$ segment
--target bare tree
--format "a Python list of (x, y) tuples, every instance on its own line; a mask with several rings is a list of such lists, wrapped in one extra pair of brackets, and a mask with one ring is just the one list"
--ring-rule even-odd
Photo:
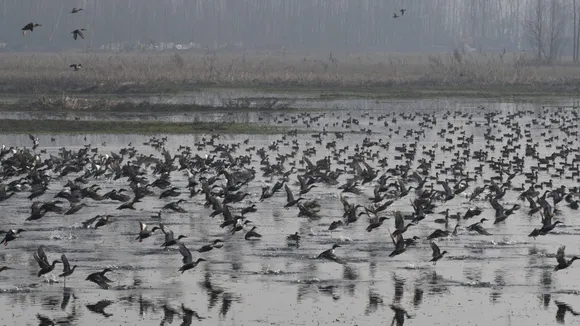
[(550, 63), (560, 59), (565, 43), (564, 33), (565, 23), (565, 7), (560, 0), (534, 0), (534, 4), (531, 8), (528, 19), (525, 20), (525, 28), (528, 41), (536, 53), (537, 60), (541, 62)]

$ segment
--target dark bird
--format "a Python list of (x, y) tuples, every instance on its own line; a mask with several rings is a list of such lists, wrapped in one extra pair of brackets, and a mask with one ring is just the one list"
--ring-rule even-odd
[(68, 66), (71, 68), (73, 68), (74, 71), (78, 71), (83, 68), (82, 64), (72, 64)]
[(342, 264), (343, 262), (340, 258), (335, 255), (334, 250), (339, 247), (341, 246), (337, 244), (334, 244), (332, 248), (324, 251), (317, 256), (317, 259), (325, 259), (337, 262), (338, 263)]
[(182, 272), (182, 274), (187, 270), (195, 268), (200, 262), (201, 262), (206, 260), (202, 258), (198, 258), (198, 260), (194, 262), (193, 261), (191, 253), (185, 246), (183, 243), (179, 243), (179, 251), (183, 257), (182, 261), (184, 265), (178, 270)]
[(72, 8), (71, 12), (69, 13), (77, 13), (83, 10), (83, 8)]
[(6, 247), (8, 244), (8, 242), (12, 241), (19, 237), (21, 232), (22, 232), (26, 231), (22, 229), (18, 229), (16, 230), (9, 230), (1, 242), (2, 244), (3, 242)]
[(81, 29), (77, 29), (70, 33), (74, 34), (73, 35), (73, 37), (76, 41), (77, 39), (78, 35), (79, 36), (83, 39), (84, 39), (84, 35), (83, 35), (82, 31), (86, 31), (86, 29), (82, 28)]
[(22, 28), (23, 34), (24, 35), (26, 35), (28, 31), (33, 32), (34, 28), (42, 26), (41, 24), (31, 22), (27, 24)]
[(432, 256), (433, 258), (429, 261), (433, 262), (433, 265), (435, 265), (437, 261), (441, 259), (447, 252), (448, 251), (445, 251), (441, 252), (438, 246), (433, 242), (430, 243), (432, 244), (430, 244), (433, 251)]
[(407, 9), (400, 9), (401, 16), (403, 16), (406, 10)]
[(254, 226), (251, 230), (247, 232), (245, 236), (245, 240), (252, 240), (250, 239), (254, 238), (258, 239), (262, 237), (263, 236), (255, 231), (255, 229), (258, 227)]
[(100, 287), (104, 289), (108, 289), (109, 288), (109, 284), (107, 283), (112, 283), (113, 281), (109, 279), (105, 276), (106, 273), (112, 271), (108, 268), (107, 268), (100, 272), (96, 272), (89, 275), (87, 277), (85, 280), (90, 281), (97, 284)]
[(565, 269), (571, 266), (574, 260), (580, 259), (579, 257), (575, 256), (568, 260), (565, 259), (565, 246), (560, 246), (557, 252), (556, 257), (558, 264), (555, 268), (554, 271)]
[(163, 249), (166, 249), (171, 246), (178, 244), (181, 239), (186, 237), (185, 235), (181, 235), (176, 239), (174, 238), (174, 234), (172, 230), (168, 229), (165, 225), (161, 224), (160, 223), (160, 228), (165, 235), (165, 241), (161, 246), (166, 247)]
[(140, 232), (138, 236), (135, 240), (139, 240), (139, 242), (143, 242), (141, 241), (143, 240), (150, 237), (152, 233), (153, 233), (160, 228), (156, 226), (154, 227), (149, 231), (147, 225), (139, 221), (140, 227)]
[(66, 287), (66, 278), (74, 273), (75, 269), (76, 269), (77, 265), (74, 265), (71, 270), (71, 268), (68, 260), (64, 254), (61, 255), (61, 260), (63, 264), (63, 273), (58, 276), (60, 277), (64, 277), (64, 283)]
[(49, 273), (53, 271), (57, 263), (61, 263), (62, 262), (58, 260), (54, 260), (52, 264), (50, 264), (46, 255), (44, 251), (44, 246), (41, 245), (34, 254), (33, 256), (39, 265), (41, 269), (36, 276), (40, 277), (42, 275)]

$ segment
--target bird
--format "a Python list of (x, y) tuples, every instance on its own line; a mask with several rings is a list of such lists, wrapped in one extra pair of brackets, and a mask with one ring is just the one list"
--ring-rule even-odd
[(26, 35), (28, 31), (33, 32), (34, 28), (42, 26), (41, 24), (31, 22), (27, 24), (21, 29), (23, 31), (23, 35)]
[(73, 68), (74, 71), (78, 71), (83, 68), (82, 64), (72, 64), (68, 66), (71, 68)]
[(3, 239), (0, 243), (4, 243), (4, 247), (8, 245), (8, 242), (12, 241), (19, 237), (20, 237), (20, 233), (26, 231), (22, 229), (18, 229), (16, 230), (10, 230), (6, 233), (4, 238)]
[(202, 258), (198, 258), (198, 260), (194, 262), (193, 261), (191, 253), (185, 246), (183, 243), (179, 243), (179, 251), (183, 257), (182, 261), (184, 265), (178, 270), (183, 274), (186, 271), (194, 268), (201, 262), (206, 261), (206, 260)]
[(393, 17), (394, 19), (395, 17), (395, 19), (399, 17), (396, 12), (395, 14), (394, 12)]
[(74, 273), (74, 272), (77, 267), (77, 265), (74, 265), (71, 270), (71, 268), (68, 260), (64, 253), (61, 255), (61, 259), (63, 266), (63, 273), (58, 276), (60, 277), (64, 277), (64, 284), (66, 287), (66, 278)]
[(0, 273), (6, 270), (8, 270), (12, 269), (11, 267), (3, 266), (1, 267), (0, 268)]
[(334, 244), (332, 248), (324, 251), (317, 256), (317, 259), (324, 259), (334, 261), (338, 263), (343, 263), (341, 259), (335, 255), (334, 250), (337, 248), (341, 247), (340, 245), (336, 244)]
[(579, 257), (575, 256), (568, 260), (565, 259), (565, 246), (560, 246), (557, 252), (556, 257), (558, 264), (554, 269), (554, 271), (558, 271), (564, 269), (565, 269), (571, 266), (574, 260), (580, 259)]
[(300, 237), (299, 232), (295, 232), (294, 234), (291, 234), (287, 236), (287, 240), (290, 241), (294, 241), (298, 242), (301, 238), (301, 235)]
[(401, 16), (403, 16), (406, 10), (407, 9), (400, 9)]
[(216, 239), (211, 243), (203, 246), (197, 250), (197, 251), (201, 253), (210, 251), (214, 249), (214, 248), (218, 248), (218, 249), (223, 247), (223, 241), (220, 239)]
[(62, 262), (58, 260), (54, 260), (52, 264), (50, 264), (46, 255), (44, 251), (44, 247), (42, 244), (33, 255), (34, 258), (37, 262), (41, 269), (37, 274), (38, 277), (51, 272), (53, 271), (57, 263), (61, 263)]
[(112, 270), (106, 267), (103, 271), (90, 274), (89, 274), (85, 280), (87, 280), (97, 284), (100, 287), (104, 289), (108, 289), (109, 287), (109, 283), (113, 282), (104, 275), (108, 272), (111, 272)]
[(174, 234), (172, 230), (169, 229), (164, 225), (160, 223), (160, 228), (165, 235), (165, 242), (161, 245), (165, 250), (169, 247), (178, 244), (181, 239), (186, 237), (185, 235), (181, 235), (176, 239), (174, 238)]
[(149, 231), (147, 225), (139, 221), (140, 227), (140, 232), (138, 236), (135, 240), (139, 240), (139, 242), (143, 242), (141, 241), (143, 240), (150, 237), (159, 227), (156, 226), (154, 227)]
[(258, 227), (254, 226), (251, 230), (246, 233), (244, 238), (246, 239), (244, 240), (250, 240), (254, 238), (258, 239), (262, 237), (263, 236), (255, 231), (255, 229)]
[(445, 251), (441, 252), (439, 247), (433, 242), (430, 243), (430, 244), (433, 251), (432, 255), (432, 259), (429, 261), (433, 262), (433, 265), (435, 265), (437, 261), (441, 259), (447, 252), (448, 251)]
[(81, 8), (72, 8), (71, 12), (69, 13), (77, 13), (85, 9)]
[(82, 31), (86, 31), (86, 29), (82, 28), (80, 29), (76, 29), (70, 33), (74, 34), (73, 35), (74, 40), (77, 40), (78, 35), (79, 36), (83, 39), (84, 39), (84, 35), (83, 35)]

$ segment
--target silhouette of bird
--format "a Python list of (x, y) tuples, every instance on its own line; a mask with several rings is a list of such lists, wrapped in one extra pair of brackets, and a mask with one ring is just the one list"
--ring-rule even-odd
[(26, 35), (28, 31), (33, 32), (34, 28), (42, 26), (41, 24), (31, 22), (27, 24), (22, 28), (23, 34), (24, 35)]
[(74, 34), (73, 35), (73, 37), (76, 41), (77, 39), (78, 35), (79, 36), (83, 39), (84, 39), (84, 35), (83, 35), (82, 31), (86, 31), (86, 29), (82, 28), (81, 29), (77, 29), (70, 33)]
[(69, 13), (77, 13), (83, 10), (83, 8), (72, 8), (71, 12)]

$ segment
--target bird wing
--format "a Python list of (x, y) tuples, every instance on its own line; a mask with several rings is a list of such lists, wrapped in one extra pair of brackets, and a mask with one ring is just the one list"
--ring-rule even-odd
[(76, 41), (77, 39), (77, 32), (73, 32), (73, 37)]
[(438, 246), (433, 242), (430, 243), (430, 244), (433, 251), (432, 257), (436, 257), (440, 255), (440, 250)]
[(288, 186), (286, 185), (284, 185), (287, 196), (287, 201), (288, 203), (294, 201), (294, 197), (292, 192)]
[(448, 184), (446, 181), (440, 181), (437, 183), (441, 184), (444, 189), (447, 196), (451, 195), (453, 193)]
[(140, 231), (145, 231), (147, 229), (147, 225), (139, 221), (140, 227)]
[(404, 227), (404, 222), (402, 214), (398, 211), (396, 211), (394, 212), (395, 218), (395, 226), (397, 230), (405, 228)]
[(564, 256), (565, 254), (565, 246), (560, 246), (557, 252), (556, 257), (558, 264), (566, 264), (566, 261)]
[(182, 255), (183, 257), (182, 262), (185, 264), (191, 263), (193, 262), (191, 252), (187, 249), (183, 243), (180, 243), (179, 246), (179, 251)]
[(62, 254), (61, 256), (61, 260), (63, 264), (63, 272), (66, 272), (70, 270), (70, 265), (68, 260), (65, 255), (66, 254)]
[(164, 225), (160, 223), (160, 227), (161, 229), (165, 235), (165, 241), (168, 242), (174, 240), (174, 235), (173, 231), (169, 229)]
[(83, 40), (84, 38), (84, 36), (82, 32), (80, 31), (78, 31), (77, 33)]
[(36, 260), (39, 265), (40, 268), (43, 269), (49, 266), (48, 261), (48, 260), (45, 253), (44, 254), (43, 246), (40, 246), (37, 251), (37, 252), (33, 254), (34, 259)]
[(31, 134), (27, 135), (29, 136), (30, 140), (34, 141), (35, 139), (35, 137)]

